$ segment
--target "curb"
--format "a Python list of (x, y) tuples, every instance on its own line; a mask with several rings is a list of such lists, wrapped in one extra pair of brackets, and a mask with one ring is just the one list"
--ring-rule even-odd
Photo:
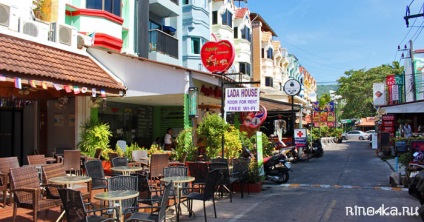
[(321, 188), (332, 189), (330, 188), (337, 189), (370, 189), (375, 190), (394, 191), (408, 191), (408, 188), (394, 187), (382, 187), (378, 186), (372, 187), (364, 187), (348, 185), (334, 185), (314, 184), (282, 184), (281, 187), (292, 188), (306, 187), (309, 188)]

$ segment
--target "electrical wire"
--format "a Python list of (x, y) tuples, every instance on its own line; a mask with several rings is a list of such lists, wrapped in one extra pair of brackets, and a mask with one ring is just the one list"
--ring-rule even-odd
[(421, 28), (418, 29), (416, 33), (418, 32), (419, 29), (419, 32), (413, 41), (414, 42), (415, 42), (421, 33), (423, 29), (424, 19), (423, 22), (421, 24)]

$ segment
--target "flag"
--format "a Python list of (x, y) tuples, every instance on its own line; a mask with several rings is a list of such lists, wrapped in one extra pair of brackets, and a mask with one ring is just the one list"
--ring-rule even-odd
[(101, 95), (104, 99), (106, 96), (105, 90), (101, 90)]
[(97, 91), (96, 93), (96, 88), (92, 88), (92, 97), (96, 97)]
[(78, 86), (74, 86), (73, 89), (74, 87), (74, 94), (79, 94), (80, 92), (80, 90)]
[(59, 91), (63, 89), (63, 85), (57, 84), (53, 84), (56, 90)]
[(71, 93), (72, 91), (72, 90), (69, 85), (65, 85), (64, 88), (67, 93)]
[(82, 87), (81, 90), (82, 93), (86, 93), (87, 91), (87, 87)]
[(47, 89), (47, 83), (48, 82), (42, 81), (41, 85), (43, 89)]
[(6, 81), (6, 77), (2, 75), (0, 75), (0, 81)]
[(15, 84), (15, 88), (23, 89), (22, 88), (21, 78), (19, 78), (15, 77), (14, 80)]
[(29, 82), (31, 87), (36, 88), (37, 87), (36, 82), (35, 80), (30, 80), (30, 82)]

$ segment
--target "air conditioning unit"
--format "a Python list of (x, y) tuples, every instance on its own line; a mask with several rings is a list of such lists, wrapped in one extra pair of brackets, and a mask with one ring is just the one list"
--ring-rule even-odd
[(37, 21), (28, 20), (22, 19), (20, 19), (20, 21), (19, 32), (24, 34), (32, 36), (42, 40), (47, 41), (48, 39), (49, 32), (50, 28), (49, 24)]
[(51, 23), (50, 24), (50, 31), (49, 40), (55, 42), (70, 46), (74, 48), (76, 48), (77, 44), (77, 30), (75, 27), (68, 25), (55, 22)]
[(89, 47), (92, 46), (93, 42), (91, 41), (94, 40), (90, 36), (79, 33), (77, 35), (77, 47), (78, 49), (82, 49), (85, 45), (85, 47)]
[(2, 27), (2, 26), (12, 30), (17, 31), (19, 30), (19, 17), (17, 12), (18, 12), (17, 8), (6, 4), (0, 3), (0, 27)]

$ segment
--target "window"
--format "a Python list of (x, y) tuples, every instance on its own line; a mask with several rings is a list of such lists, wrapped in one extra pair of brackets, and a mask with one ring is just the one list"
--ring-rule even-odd
[(273, 87), (273, 78), (271, 77), (265, 77), (265, 86)]
[(264, 52), (264, 48), (262, 48), (261, 51), (261, 58), (265, 58)]
[(251, 64), (242, 62), (240, 63), (239, 64), (239, 72), (241, 73), (246, 74), (250, 76), (250, 65)]
[(232, 13), (228, 11), (228, 8), (225, 12), (225, 13), (222, 14), (222, 25), (226, 25), (232, 27)]
[(200, 54), (201, 46), (201, 39), (197, 37), (192, 37), (191, 40), (191, 53), (194, 54)]
[(212, 14), (212, 24), (217, 24), (218, 23), (218, 19), (217, 16), (218, 18), (217, 11), (213, 11)]
[(234, 39), (237, 39), (238, 37), (238, 27), (234, 27)]
[(189, 5), (189, 0), (183, 0), (183, 4), (187, 5), (188, 3)]
[(272, 48), (269, 48), (267, 51), (267, 58), (269, 59), (273, 59), (274, 57), (273, 56), (273, 52)]
[(251, 39), (250, 30), (249, 28), (245, 26), (241, 31), (241, 38), (244, 39), (248, 40), (250, 43)]
[(120, 17), (121, 15), (121, 0), (91, 0), (86, 2), (86, 8), (90, 9), (94, 9), (106, 11), (111, 13), (115, 15)]

